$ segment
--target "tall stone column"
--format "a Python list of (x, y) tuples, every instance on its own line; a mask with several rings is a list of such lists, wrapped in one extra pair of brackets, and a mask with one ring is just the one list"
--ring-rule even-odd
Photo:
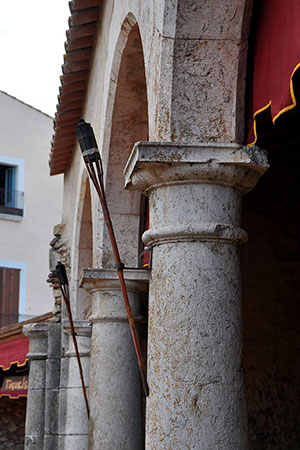
[[(60, 429), (59, 432), (59, 450), (80, 450), (87, 449), (88, 443), (88, 419), (77, 360), (70, 328), (69, 320), (63, 321), (63, 342), (64, 352), (61, 364), (60, 395), (59, 422)], [(91, 328), (88, 320), (74, 320), (74, 326), (86, 389), (88, 395), (89, 389), (90, 342)]]
[(24, 325), (24, 334), (30, 339), (30, 343), (28, 357), (30, 362), (29, 371), (29, 381), (26, 416), (25, 435), (25, 450), (39, 450), (44, 448), (45, 405), (45, 392), (46, 366), (48, 335), (48, 323), (33, 323)]
[[(82, 286), (90, 292), (92, 304), (92, 315), (89, 319), (92, 323), (90, 374), (90, 405), (89, 450), (108, 450), (112, 449), (133, 450), (141, 450), (144, 446), (143, 420), (142, 413), (142, 391), (137, 361), (117, 275), (116, 270), (94, 269), (83, 270), (83, 277)], [(139, 319), (140, 307), (140, 297), (147, 289), (149, 272), (142, 270), (134, 270), (126, 269), (124, 273), (129, 298), (134, 315)]]
[(44, 418), (45, 422), (44, 431), (44, 445), (43, 450), (58, 450), (59, 419), (59, 395), (60, 383), (61, 349), (61, 323), (48, 323), (48, 337), (47, 354), (46, 367), (45, 390), (45, 414)]
[(152, 449), (247, 450), (247, 426), (241, 365), (242, 341), (241, 322), (239, 256), (237, 245), (247, 240), (247, 233), (240, 228), (241, 195), (253, 188), (261, 175), (267, 170), (267, 160), (263, 152), (256, 148), (246, 148), (233, 144), (180, 145), (164, 143), (137, 143), (128, 161), (125, 171), (127, 188), (135, 187), (149, 196), (150, 218), (150, 228), (143, 235), (144, 242), (153, 249), (149, 299), (148, 350), (148, 378), (150, 393), (147, 403), (146, 426), (146, 449)]

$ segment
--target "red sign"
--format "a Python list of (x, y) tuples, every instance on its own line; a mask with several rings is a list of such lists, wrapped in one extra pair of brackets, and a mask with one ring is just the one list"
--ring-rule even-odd
[(28, 377), (29, 376), (26, 375), (22, 376), (10, 376), (4, 377), (0, 391), (0, 398), (2, 395), (6, 395), (12, 398), (17, 398), (21, 396), (27, 396), (28, 382)]

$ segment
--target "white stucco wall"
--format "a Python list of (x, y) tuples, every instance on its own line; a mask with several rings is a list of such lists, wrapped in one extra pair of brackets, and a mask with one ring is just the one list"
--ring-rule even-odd
[[(0, 91), (0, 163), (11, 158), (17, 159), (24, 168), (24, 217), (19, 221), (4, 219), (2, 214), (0, 220), (0, 266), (21, 268), (21, 282), (19, 314), (38, 315), (50, 311), (53, 305), (53, 299), (51, 290), (46, 282), (49, 271), (48, 266), (48, 259), (49, 243), (53, 237), (53, 226), (61, 221), (62, 197), (62, 176), (49, 177), (48, 156), (52, 131), (52, 118)], [(22, 190), (22, 182), (15, 187)]]

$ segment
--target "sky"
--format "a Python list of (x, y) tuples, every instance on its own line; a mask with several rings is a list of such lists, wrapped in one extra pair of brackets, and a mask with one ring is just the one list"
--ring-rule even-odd
[(0, 90), (7, 93), (53, 117), (55, 113), (60, 84), (61, 66), (63, 64), (64, 44), (66, 37), (65, 33), (68, 28), (68, 19), (70, 15), (68, 0), (0, 0), (0, 53), (1, 57), (0, 70)]

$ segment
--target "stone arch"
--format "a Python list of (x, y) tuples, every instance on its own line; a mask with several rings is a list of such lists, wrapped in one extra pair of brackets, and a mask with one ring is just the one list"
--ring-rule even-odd
[(86, 171), (84, 171), (82, 177), (77, 216), (75, 236), (75, 240), (73, 262), (73, 272), (74, 288), (73, 294), (74, 301), (73, 305), (74, 310), (74, 314), (77, 319), (83, 319), (88, 318), (90, 306), (90, 301), (88, 293), (83, 289), (79, 287), (80, 276), (82, 269), (93, 267), (93, 236), (92, 217), (91, 194), (90, 183)]
[[(140, 231), (140, 218), (143, 205), (141, 194), (136, 191), (125, 191), (123, 171), (130, 153), (135, 142), (148, 140), (148, 108), (145, 70), (143, 49), (139, 27), (133, 15), (129, 14), (123, 23), (115, 53), (114, 62), (112, 70), (111, 85), (107, 109), (107, 135), (105, 139), (110, 141), (103, 145), (108, 150), (103, 155), (103, 160), (106, 167), (106, 194), (111, 216), (120, 250), (121, 257), (127, 266), (136, 267), (138, 262)], [(106, 268), (112, 264), (111, 250), (108, 239), (104, 235), (102, 250), (101, 265)]]

